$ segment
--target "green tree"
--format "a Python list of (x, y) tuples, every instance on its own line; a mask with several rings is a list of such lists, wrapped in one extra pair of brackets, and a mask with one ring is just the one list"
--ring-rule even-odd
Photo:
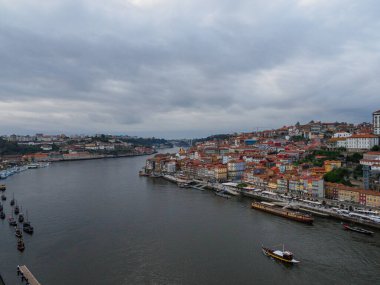
[(359, 153), (355, 153), (349, 156), (347, 156), (347, 160), (348, 162), (359, 163), (360, 161), (363, 157), (363, 155)]
[(329, 172), (324, 175), (324, 179), (326, 182), (339, 183), (350, 186), (352, 186), (352, 185), (349, 179), (350, 172), (348, 169), (342, 168), (336, 168), (338, 169), (333, 169), (333, 170)]
[(380, 151), (380, 146), (378, 145), (376, 145), (372, 147), (371, 150), (372, 151)]

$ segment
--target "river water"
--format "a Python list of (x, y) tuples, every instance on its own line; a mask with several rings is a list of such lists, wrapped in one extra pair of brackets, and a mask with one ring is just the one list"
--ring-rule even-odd
[[(380, 231), (372, 237), (344, 231), (338, 221), (317, 218), (313, 226), (305, 225), (251, 209), (249, 199), (235, 198), (229, 200), (216, 196), (212, 192), (178, 188), (175, 184), (163, 180), (137, 176), (138, 171), (144, 164), (146, 157), (125, 158), (56, 163), (46, 168), (31, 170), (12, 176), (6, 180), (8, 199), (5, 206), (6, 214), (10, 213), (9, 201), (13, 193), (23, 209), (27, 209), (35, 232), (33, 236), (25, 236), (26, 250), (22, 253), (17, 252), (14, 231), (5, 220), (0, 222), (0, 243), (1, 249), (0, 272), (7, 284), (21, 284), (16, 275), (16, 264), (26, 264), (43, 285), (78, 284), (380, 284)], [(269, 246), (282, 243), (294, 253), (301, 263), (292, 267), (285, 266), (263, 255), (261, 251), (261, 244)]]

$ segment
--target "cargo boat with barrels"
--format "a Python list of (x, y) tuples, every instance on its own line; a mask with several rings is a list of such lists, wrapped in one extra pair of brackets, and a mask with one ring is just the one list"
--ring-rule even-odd
[(303, 223), (312, 224), (314, 220), (312, 216), (284, 208), (280, 208), (275, 205), (271, 203), (263, 202), (253, 202), (251, 206), (252, 208), (266, 212), (279, 216)]

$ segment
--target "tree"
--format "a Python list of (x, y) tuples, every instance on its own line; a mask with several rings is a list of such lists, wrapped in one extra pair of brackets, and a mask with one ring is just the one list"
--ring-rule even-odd
[(339, 183), (349, 186), (353, 186), (352, 185), (349, 179), (350, 172), (348, 169), (342, 168), (336, 168), (338, 169), (333, 169), (333, 170), (329, 172), (324, 175), (324, 179), (326, 182)]
[(380, 146), (378, 145), (376, 145), (372, 147), (371, 150), (372, 151), (380, 151)]
[(347, 160), (348, 162), (359, 163), (360, 161), (363, 157), (363, 155), (359, 153), (355, 153), (350, 156), (347, 156)]

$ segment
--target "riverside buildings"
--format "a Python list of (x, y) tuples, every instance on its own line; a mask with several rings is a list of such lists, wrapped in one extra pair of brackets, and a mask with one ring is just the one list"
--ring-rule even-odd
[[(190, 179), (202, 180), (206, 182), (224, 182), (231, 181), (241, 185), (278, 193), (309, 199), (332, 199), (372, 207), (380, 207), (380, 192), (362, 189), (359, 181), (357, 186), (351, 187), (336, 183), (326, 183), (324, 178), (325, 174), (343, 167), (347, 167), (346, 156), (355, 151), (364, 153), (362, 165), (370, 163), (374, 167), (380, 167), (380, 153), (367, 152), (374, 146), (379, 144), (379, 137), (371, 133), (371, 126), (365, 123), (359, 124), (310, 122), (304, 125), (284, 126), (278, 129), (232, 135), (225, 139), (215, 139), (199, 142), (187, 149), (182, 149), (176, 154), (160, 154), (147, 160), (145, 170), (149, 174), (170, 174), (185, 179)], [(342, 155), (333, 159), (323, 154), (342, 152)], [(351, 171), (360, 164), (350, 162)], [(177, 171), (162, 171), (166, 169), (174, 169), (174, 163)], [(337, 143), (344, 141), (341, 149)]]

